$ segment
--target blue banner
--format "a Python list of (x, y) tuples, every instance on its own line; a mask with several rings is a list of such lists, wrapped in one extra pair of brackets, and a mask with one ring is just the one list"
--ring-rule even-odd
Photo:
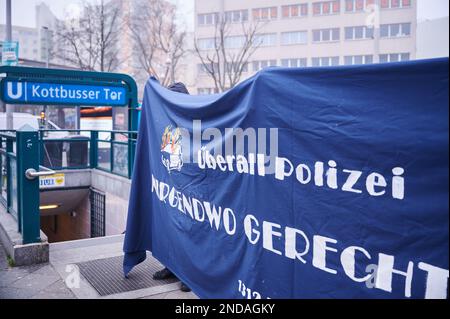
[(204, 96), (192, 96), (167, 90), (152, 78), (147, 82), (144, 95), (124, 247), (124, 272), (133, 277), (132, 267), (145, 259), (147, 250), (202, 298), (447, 298), (449, 271), (449, 133), (448, 58), (423, 61), (373, 65), (299, 69), (279, 68), (266, 69), (223, 94)]
[(3, 79), (2, 84), (1, 97), (4, 102), (15, 104), (49, 104), (74, 105), (125, 106), (128, 104), (128, 100), (126, 88), (122, 86), (98, 85), (87, 85), (59, 83), (31, 82), (7, 79)]

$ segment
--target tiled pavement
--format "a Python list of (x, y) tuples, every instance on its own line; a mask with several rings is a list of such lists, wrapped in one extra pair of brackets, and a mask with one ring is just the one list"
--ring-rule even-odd
[(0, 299), (29, 299), (33, 298), (46, 299), (56, 298), (61, 299), (70, 299), (76, 297), (66, 286), (63, 280), (58, 274), (52, 265), (48, 264), (42, 264), (33, 266), (15, 267), (9, 267), (4, 249), (0, 243)]
[[(66, 285), (64, 279), (67, 274), (65, 272), (67, 265), (86, 260), (101, 258), (106, 258), (121, 254), (122, 242), (116, 242), (112, 244), (103, 244), (84, 247), (85, 243), (72, 248), (68, 246), (54, 248), (52, 254), (52, 246), (50, 249), (50, 263), (31, 266), (15, 267), (9, 267), (4, 247), (0, 245), (0, 299), (63, 299), (86, 298), (100, 298), (98, 294), (87, 281), (81, 278), (81, 285), (77, 288), (69, 289)], [(128, 298), (151, 299), (194, 299), (198, 298), (195, 294), (182, 292), (179, 288), (179, 282), (168, 285), (165, 285), (153, 288), (143, 289), (115, 295), (110, 295), (102, 298)]]

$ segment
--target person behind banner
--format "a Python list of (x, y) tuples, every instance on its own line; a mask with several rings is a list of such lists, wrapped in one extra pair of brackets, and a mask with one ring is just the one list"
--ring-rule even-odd
[[(156, 272), (153, 276), (153, 279), (158, 280), (162, 280), (176, 277), (166, 266), (165, 268), (161, 270)], [(169, 90), (181, 93), (188, 94), (190, 94), (189, 93), (186, 87), (183, 83), (178, 82), (171, 84), (168, 88)], [(190, 292), (191, 290), (185, 283), (181, 282), (181, 288), (180, 286), (181, 291), (186, 292)]]

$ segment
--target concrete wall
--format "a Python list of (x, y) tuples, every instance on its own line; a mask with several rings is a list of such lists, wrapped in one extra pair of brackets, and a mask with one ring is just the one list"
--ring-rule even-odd
[(441, 57), (449, 57), (449, 17), (439, 19), (423, 21), (418, 23), (417, 28), (417, 59), (425, 59)]
[[(58, 189), (41, 192), (41, 203), (46, 204), (65, 202), (64, 199), (65, 194), (61, 194), (61, 192), (67, 193), (72, 192), (76, 193), (85, 192), (81, 201), (75, 208), (66, 209), (71, 205), (65, 205), (61, 204), (61, 207), (51, 210), (41, 211), (41, 229), (47, 234), (50, 243), (56, 242), (89, 238), (90, 236), (90, 211), (89, 188), (83, 189), (79, 189), (79, 187), (91, 187), (105, 193), (105, 234), (108, 236), (122, 234), (125, 230), (131, 181), (132, 180), (99, 170), (66, 171), (62, 171), (65, 175), (65, 187), (75, 187), (76, 189), (71, 191)], [(54, 215), (57, 215), (57, 220), (56, 233), (54, 230)], [(76, 215), (71, 217), (72, 210)]]
[(6, 252), (7, 256), (9, 256), (13, 259), (16, 266), (20, 266), (29, 265), (48, 262), (49, 258), (49, 246), (47, 237), (41, 230), (40, 235), (41, 242), (30, 244), (23, 244), (22, 240), (22, 236), (17, 229), (17, 221), (13, 218), (11, 214), (7, 213), (5, 207), (0, 204), (0, 241)]
[(91, 186), (105, 193), (106, 211), (106, 236), (122, 234), (125, 231), (131, 182), (129, 179), (94, 169), (92, 171), (91, 182)]
[[(256, 23), (252, 17), (252, 10), (256, 8), (277, 7), (278, 18), (260, 23), (258, 33), (263, 34), (269, 33), (276, 34), (276, 43), (272, 45), (259, 47), (249, 59), (250, 64), (247, 72), (242, 75), (241, 80), (249, 77), (255, 73), (252, 67), (252, 61), (269, 60), (276, 60), (279, 67), (282, 59), (307, 58), (307, 66), (312, 66), (312, 58), (338, 56), (340, 65), (344, 64), (344, 56), (367, 55), (373, 55), (374, 61), (377, 54), (404, 53), (409, 53), (411, 61), (416, 58), (416, 21), (417, 13), (416, 0), (411, 0), (411, 7), (386, 9), (380, 11), (380, 24), (411, 23), (411, 35), (403, 37), (383, 38), (379, 40), (379, 51), (374, 39), (345, 40), (344, 27), (365, 26), (369, 16), (368, 12), (345, 12), (345, 0), (340, 0), (340, 12), (335, 14), (319, 15), (313, 15), (313, 3), (321, 2), (316, 0), (301, 1), (283, 0), (258, 0), (236, 1), (212, 0), (195, 0), (195, 39), (213, 38), (215, 33), (215, 25), (198, 25), (198, 15), (223, 11), (242, 10), (248, 10), (249, 21), (247, 24)], [(340, 40), (318, 43), (312, 41), (312, 29), (340, 28)], [(308, 3), (308, 15), (304, 17), (283, 18), (282, 13), (282, 5)], [(307, 43), (300, 44), (281, 45), (281, 32), (290, 32), (292, 31), (307, 31)], [(196, 69), (195, 83), (197, 88), (213, 88), (214, 84), (211, 78), (207, 75), (197, 70), (200, 60), (196, 57), (191, 66)], [(230, 23), (229, 28), (229, 35), (242, 35), (242, 27), (240, 23)], [(202, 51), (205, 55), (208, 50)]]
[(89, 191), (86, 189), (86, 195), (79, 205), (73, 210), (74, 214), (69, 212), (46, 216), (41, 216), (41, 229), (47, 236), (50, 243), (56, 242), (90, 238), (90, 214)]

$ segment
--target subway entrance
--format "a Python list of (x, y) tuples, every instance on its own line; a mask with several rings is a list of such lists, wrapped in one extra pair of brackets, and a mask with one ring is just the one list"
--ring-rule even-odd
[[(123, 74), (20, 67), (0, 67), (0, 96), (2, 101), (15, 107), (13, 112), (0, 118), (1, 134), (0, 146), (2, 202), (7, 212), (17, 223), (17, 229), (29, 243), (42, 241), (41, 230), (49, 243), (59, 242), (121, 234), (124, 232), (137, 131), (138, 106), (136, 84), (132, 78)], [(17, 142), (16, 132), (25, 129), (32, 138), (25, 141), (33, 144), (33, 152), (29, 157), (32, 167), (17, 156), (25, 145)], [(32, 194), (26, 194), (23, 188), (28, 185)], [(32, 216), (26, 226), (21, 219)], [(22, 204), (27, 201), (29, 197), (29, 206)], [(30, 174), (25, 176), (27, 168)], [(27, 236), (28, 231), (33, 235)]]

